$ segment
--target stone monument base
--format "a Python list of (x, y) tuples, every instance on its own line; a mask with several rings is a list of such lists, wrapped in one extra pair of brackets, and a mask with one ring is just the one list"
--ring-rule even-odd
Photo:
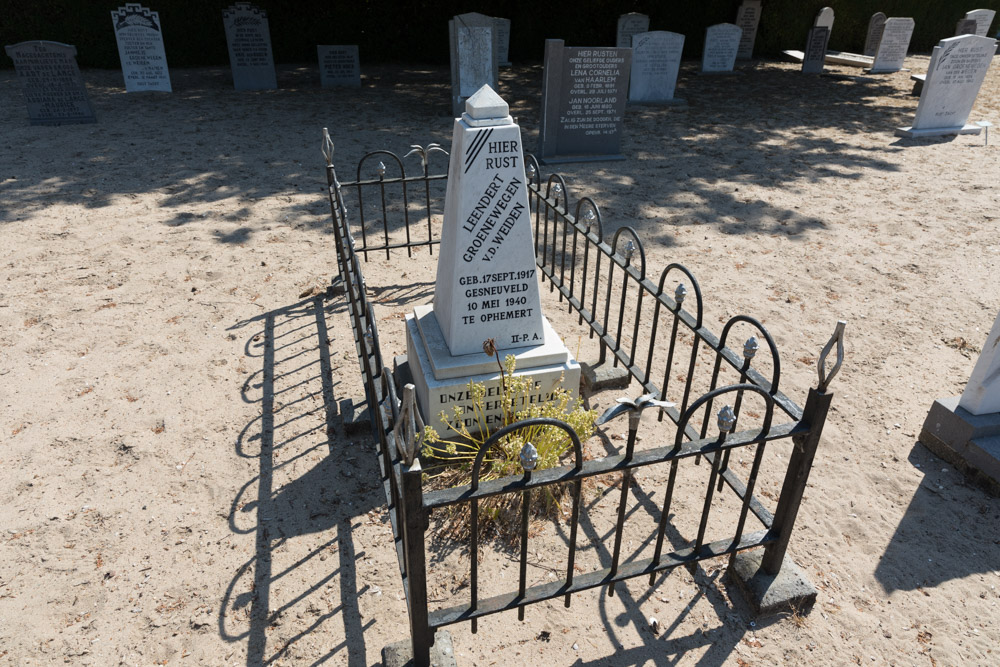
[(976, 415), (958, 406), (959, 396), (935, 400), (930, 410), (919, 435), (918, 440), (935, 454), (970, 476), (994, 495), (1000, 495), (1000, 413)]
[(766, 616), (782, 612), (807, 614), (815, 602), (818, 592), (797, 565), (786, 555), (779, 572), (773, 576), (762, 569), (763, 549), (753, 549), (738, 553), (731, 562), (727, 574), (740, 590), (756, 616)]
[(897, 128), (894, 135), (909, 138), (916, 138), (968, 134), (977, 135), (981, 133), (982, 127), (972, 124), (967, 124), (963, 126), (938, 128), (913, 129), (912, 126)]
[[(485, 403), (487, 424), (492, 428), (502, 424), (500, 373), (496, 360), (482, 352), (456, 356), (451, 355), (432, 306), (416, 306), (413, 314), (406, 317), (408, 370), (415, 384), (418, 405), (426, 423), (434, 428), (442, 438), (457, 433), (438, 418), (441, 411), (451, 416), (455, 405), (463, 406), (467, 416), (472, 414), (472, 402), (468, 389), (469, 382), (483, 382), (487, 392)], [(547, 320), (543, 316), (544, 344), (499, 350), (501, 359), (512, 353), (517, 360), (515, 375), (529, 377), (533, 384), (525, 403), (543, 402), (554, 389), (560, 386), (570, 390), (575, 398), (579, 392), (581, 368)], [(471, 416), (466, 426), (472, 431), (476, 430)], [(515, 410), (523, 409), (526, 405), (514, 405)]]

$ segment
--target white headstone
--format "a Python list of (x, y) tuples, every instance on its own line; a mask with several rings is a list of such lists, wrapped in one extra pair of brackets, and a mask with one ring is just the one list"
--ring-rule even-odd
[(360, 74), (359, 51), (357, 45), (317, 45), (317, 50), (321, 84), (322, 88), (343, 87), (360, 87)]
[(1000, 315), (998, 315), (984, 345), (964, 391), (958, 405), (975, 415), (980, 415), (1000, 413)]
[(814, 27), (827, 27), (832, 33), (832, 29), (834, 22), (834, 10), (829, 7), (824, 7), (818, 12), (814, 22)]
[(455, 120), (435, 291), (434, 312), (452, 355), (462, 355), (481, 351), (484, 339), (494, 338), (499, 348), (506, 349), (540, 344), (544, 340), (524, 169), (520, 129), (509, 116), (508, 105), (488, 86), (484, 86), (466, 101), (466, 112)]
[(736, 23), (742, 30), (738, 53), (738, 58), (742, 60), (751, 59), (761, 13), (761, 0), (744, 0), (738, 10)]
[(971, 35), (963, 35), (942, 40), (933, 50), (917, 109), (914, 122), (911, 127), (897, 129), (896, 134), (908, 137), (959, 134), (979, 134), (981, 127), (967, 124), (968, 118), (997, 47), (996, 41), (990, 38)]
[(28, 41), (5, 46), (5, 51), (14, 63), (16, 76), (22, 90), (31, 125), (55, 125), (96, 122), (96, 117), (76, 61), (76, 46), (48, 41)]
[(702, 72), (729, 72), (733, 71), (743, 31), (738, 25), (724, 23), (711, 26), (707, 28), (702, 63)]
[(685, 38), (681, 34), (664, 31), (655, 31), (635, 34), (632, 38), (632, 57), (629, 87), (629, 103), (667, 103), (675, 100), (674, 96)]
[(236, 90), (256, 90), (277, 88), (276, 76), (269, 32), (269, 26), (266, 12), (248, 2), (237, 2), (223, 11), (224, 25), (234, 85)]
[(892, 17), (885, 22), (871, 71), (873, 73), (895, 72), (901, 70), (904, 63), (915, 24), (913, 18), (904, 18)]
[(967, 12), (964, 19), (971, 19), (975, 20), (977, 25), (975, 35), (983, 37), (988, 35), (989, 29), (994, 19), (996, 12), (990, 9), (978, 9)]
[(874, 13), (869, 22), (863, 54), (866, 56), (875, 56), (878, 48), (879, 40), (882, 34), (882, 30), (887, 18), (885, 14), (881, 12)]
[(505, 67), (511, 66), (509, 55), (509, 49), (511, 25), (511, 20), (506, 18), (495, 18), (495, 34), (497, 42), (498, 56), (498, 65)]
[(449, 32), (451, 52), (452, 96), (453, 115), (457, 116), (461, 114), (466, 100), (483, 86), (498, 87), (498, 41), (495, 37), (495, 18), (476, 13), (468, 13), (456, 16), (449, 23)]
[(116, 39), (127, 92), (156, 91), (172, 92), (165, 53), (160, 21), (158, 13), (138, 4), (128, 3), (111, 12)]
[(620, 16), (618, 20), (617, 27), (616, 48), (628, 48), (633, 46), (632, 42), (632, 38), (635, 34), (648, 32), (649, 28), (649, 16), (638, 13), (628, 13)]
[(820, 74), (824, 71), (824, 67), (827, 48), (830, 33), (830, 29), (825, 26), (817, 26), (809, 30), (806, 47), (803, 53), (802, 68), (802, 73)]

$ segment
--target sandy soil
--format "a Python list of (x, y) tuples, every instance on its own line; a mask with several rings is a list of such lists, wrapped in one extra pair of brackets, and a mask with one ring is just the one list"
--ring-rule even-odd
[[(413, 143), (451, 143), (447, 68), (367, 67), (361, 90), (320, 90), (314, 67), (281, 67), (277, 92), (235, 93), (225, 69), (174, 71), (174, 94), (125, 95), (119, 71), (84, 72), (100, 123), (56, 128), (28, 127), (13, 72), (0, 72), (0, 217), (3, 284), (0, 301), (0, 664), (378, 664), (383, 645), (408, 637), (406, 611), (370, 443), (343, 433), (338, 401), (360, 396), (359, 373), (343, 300), (314, 296), (335, 273), (319, 129), (330, 127), (342, 181), (368, 149), (405, 153)], [(589, 195), (601, 206), (606, 233), (631, 224), (645, 244), (651, 274), (675, 260), (693, 269), (705, 293), (706, 323), (715, 331), (737, 312), (759, 317), (782, 350), (784, 391), (801, 405), (815, 378), (814, 360), (840, 318), (848, 320), (847, 357), (792, 545), (791, 554), (822, 592), (810, 615), (756, 620), (723, 579), (724, 561), (675, 571), (650, 588), (642, 582), (577, 595), (570, 610), (559, 602), (483, 619), (475, 636), (464, 625), (451, 628), (460, 664), (691, 665), (849, 664), (996, 665), (1000, 559), (1000, 505), (915, 441), (933, 399), (959, 394), (1000, 305), (997, 151), (980, 137), (911, 141), (892, 136), (916, 109), (907, 72), (872, 78), (806, 78), (784, 63), (765, 63), (741, 76), (701, 77), (685, 64), (680, 90), (690, 109), (630, 109), (623, 148), (628, 161), (565, 167), (573, 198)], [(386, 358), (404, 350), (401, 316), (433, 295), (434, 258), (421, 251), (411, 259), (373, 257), (364, 269), (379, 309)], [(582, 565), (607, 564), (616, 494), (599, 483), (588, 488)], [(503, 73), (501, 89), (532, 148), (537, 138), (541, 69), (524, 66)], [(441, 539), (430, 543), (435, 605), (466, 596), (467, 552)], [(645, 514), (663, 499), (663, 471), (649, 471), (632, 488), (625, 554), (649, 548)], [(707, 468), (690, 466), (670, 538), (690, 541)], [(529, 581), (542, 581), (562, 566), (560, 526), (538, 526)], [(514, 584), (517, 556), (498, 548), (483, 555), (496, 591)], [(972, 116), (1000, 121), (1000, 70), (991, 70)], [(547, 313), (585, 360), (595, 349), (548, 295)], [(592, 456), (622, 447), (620, 423), (587, 445)], [(624, 391), (588, 398), (599, 409)], [(648, 421), (643, 447), (662, 438)], [(913, 56), (907, 66), (923, 72), (929, 59)]]

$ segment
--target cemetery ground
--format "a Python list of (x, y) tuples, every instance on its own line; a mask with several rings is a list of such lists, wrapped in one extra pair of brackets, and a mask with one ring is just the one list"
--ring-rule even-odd
[[(370, 437), (343, 432), (339, 401), (363, 395), (343, 296), (324, 297), (335, 266), (320, 139), (322, 126), (330, 127), (340, 179), (351, 180), (364, 151), (451, 142), (447, 68), (365, 67), (362, 89), (322, 90), (314, 67), (278, 67), (279, 91), (233, 92), (227, 67), (171, 72), (175, 93), (125, 94), (118, 71), (83, 71), (100, 122), (55, 128), (28, 126), (13, 71), (0, 72), (2, 283), (0, 295), (0, 665), (377, 664), (382, 646), (408, 637), (407, 615)], [(569, 610), (558, 600), (481, 620), (475, 636), (465, 624), (450, 627), (460, 664), (689, 665), (859, 664), (996, 665), (1000, 634), (1000, 504), (915, 441), (933, 399), (959, 395), (997, 311), (1000, 277), (996, 146), (983, 147), (983, 137), (907, 140), (892, 135), (912, 119), (909, 72), (853, 80), (803, 76), (795, 64), (765, 62), (741, 76), (703, 77), (686, 61), (678, 89), (689, 109), (642, 107), (627, 112), (623, 150), (628, 161), (563, 166), (573, 200), (588, 194), (601, 206), (606, 234), (631, 224), (645, 243), (651, 277), (673, 260), (691, 268), (704, 291), (706, 324), (716, 333), (734, 313), (756, 315), (774, 335), (783, 358), (782, 390), (800, 404), (816, 379), (815, 358), (840, 318), (848, 320), (846, 359), (789, 552), (820, 591), (812, 612), (757, 620), (724, 578), (724, 560), (675, 570), (647, 588), (645, 579), (576, 595)], [(386, 358), (404, 351), (403, 317), (432, 296), (436, 256), (422, 249), (365, 264)], [(586, 568), (609, 560), (610, 543), (593, 544), (614, 525), (616, 479), (600, 479), (586, 486), (580, 561)], [(433, 606), (448, 606), (467, 596), (468, 553), (438, 538), (428, 545)], [(644, 549), (662, 498), (666, 469), (639, 474), (631, 494), (623, 555)], [(537, 139), (541, 67), (519, 66), (501, 73), (501, 89), (532, 150)], [(692, 538), (709, 468), (684, 464), (669, 537), (676, 548)], [(539, 523), (533, 527), (528, 584), (544, 581), (565, 566), (564, 524)], [(517, 551), (490, 545), (483, 554), (484, 596), (514, 586)], [(543, 308), (572, 351), (593, 360), (597, 349), (543, 284)], [(1000, 70), (991, 69), (970, 120), (1000, 120)], [(587, 444), (589, 457), (622, 449), (625, 422), (615, 421)], [(782, 460), (771, 458), (759, 496), (773, 507)], [(647, 413), (639, 449), (673, 438)], [(588, 395), (598, 410), (639, 389)], [(712, 522), (733, 517), (733, 501), (719, 500)], [(906, 59), (915, 72), (927, 67), (923, 56)], [(431, 171), (448, 167), (440, 154)]]

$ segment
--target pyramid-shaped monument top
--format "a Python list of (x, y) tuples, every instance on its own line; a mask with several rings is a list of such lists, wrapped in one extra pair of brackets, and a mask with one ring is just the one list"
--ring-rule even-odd
[(481, 120), (497, 118), (504, 119), (509, 115), (509, 106), (488, 84), (484, 84), (479, 90), (466, 100), (465, 107), (465, 113), (474, 120)]

